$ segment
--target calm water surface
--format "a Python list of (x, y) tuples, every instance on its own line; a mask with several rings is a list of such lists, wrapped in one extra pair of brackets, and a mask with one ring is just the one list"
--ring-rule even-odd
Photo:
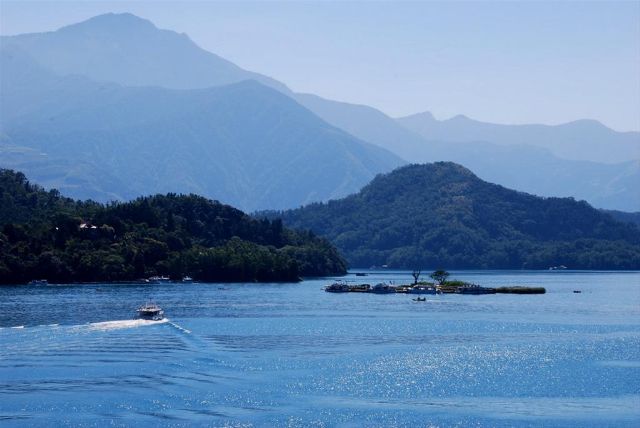
[[(491, 286), (522, 284), (547, 287), (546, 295), (427, 296), (427, 302), (414, 302), (408, 295), (330, 294), (320, 290), (330, 279), (304, 281), (298, 284), (209, 284), (22, 286), (0, 287), (0, 425), (15, 426), (351, 426), (577, 426), (640, 426), (640, 272), (474, 272), (456, 272), (453, 277)], [(134, 309), (150, 297), (164, 307), (169, 321), (157, 323), (133, 321)], [(407, 272), (374, 272), (364, 279), (349, 275), (346, 280), (373, 282), (381, 280), (410, 281)]]

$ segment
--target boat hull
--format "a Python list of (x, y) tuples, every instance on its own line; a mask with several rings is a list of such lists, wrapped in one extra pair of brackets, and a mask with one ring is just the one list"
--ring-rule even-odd
[(138, 315), (140, 319), (153, 320), (162, 320), (164, 317), (164, 311), (160, 310), (161, 311), (138, 311)]
[(408, 294), (428, 294), (432, 295), (437, 293), (437, 290), (434, 288), (414, 288), (407, 291)]

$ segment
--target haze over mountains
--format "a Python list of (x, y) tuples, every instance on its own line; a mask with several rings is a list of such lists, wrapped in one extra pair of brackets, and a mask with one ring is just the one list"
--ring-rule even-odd
[[(288, 97), (253, 80), (243, 80), (229, 85), (190, 90), (180, 90), (146, 86), (126, 87), (115, 83), (99, 82), (80, 75), (57, 75), (33, 59), (33, 38), (26, 37), (28, 48), (23, 49), (20, 43), (2, 42), (2, 99), (0, 103), (4, 151), (13, 153), (14, 164), (2, 165), (22, 169), (44, 185), (56, 184), (68, 195), (100, 199), (126, 199), (142, 194), (173, 191), (199, 193), (249, 210), (276, 207), (284, 208), (346, 195), (366, 184), (377, 173), (390, 170), (403, 162), (397, 157), (329, 125)], [(97, 183), (85, 176), (75, 176), (66, 181), (58, 176), (65, 174), (64, 165), (54, 169), (52, 180), (42, 174), (42, 161), (32, 150), (45, 154), (50, 164), (73, 160), (105, 175), (105, 181)], [(98, 23), (98, 35), (103, 34), (104, 23), (100, 18), (88, 22)], [(134, 18), (146, 32), (148, 22)], [(86, 35), (86, 23), (79, 26), (79, 34)], [(73, 38), (65, 29), (62, 39)], [(93, 192), (87, 192), (88, 184), (96, 187)], [(132, 17), (125, 14), (124, 21), (129, 24)], [(114, 16), (106, 16), (106, 22), (113, 22)], [(117, 179), (127, 182), (122, 187)], [(54, 51), (54, 43), (46, 45)]]
[[(586, 200), (595, 206), (630, 211), (640, 210), (640, 194), (635, 183), (640, 182), (640, 156), (634, 156), (640, 146), (640, 132), (619, 133), (597, 124), (602, 138), (595, 140), (594, 149), (589, 149), (589, 143), (566, 159), (556, 156), (546, 147), (549, 134), (559, 146), (572, 144), (587, 132), (580, 126), (559, 126), (531, 125), (535, 129), (542, 129), (545, 138), (538, 140), (527, 135), (528, 126), (516, 127), (516, 141), (526, 140), (529, 144), (498, 144), (494, 142), (456, 134), (455, 126), (447, 127), (436, 134), (440, 139), (431, 139), (428, 134), (420, 135), (421, 129), (414, 129), (402, 119), (396, 120), (371, 107), (330, 101), (308, 94), (295, 94), (296, 99), (326, 121), (362, 139), (394, 152), (407, 161), (412, 163), (448, 160), (465, 165), (485, 180), (530, 193), (545, 196), (573, 197)], [(618, 145), (626, 149), (627, 161), (608, 165), (598, 160), (598, 151), (606, 151), (609, 146), (610, 157), (616, 156), (622, 158), (618, 153)], [(581, 160), (590, 151), (592, 161)], [(500, 129), (503, 125), (486, 124)], [(449, 128), (454, 129), (450, 135), (445, 132)], [(591, 126), (595, 121), (583, 121)], [(570, 134), (573, 129), (577, 135)]]
[(480, 141), (496, 143), (502, 145), (525, 145), (546, 148), (555, 156), (566, 159), (611, 163), (624, 162), (631, 159), (640, 160), (640, 132), (617, 132), (594, 120), (581, 120), (554, 126), (536, 124), (524, 125), (505, 125), (480, 122), (461, 115), (442, 121), (435, 119), (432, 114), (425, 112), (397, 119), (398, 123), (426, 138), (442, 141), (455, 142), (469, 142)]
[[(245, 81), (230, 85), (198, 90), (180, 91), (151, 87), (124, 87), (112, 84), (101, 85), (74, 78), (68, 78), (56, 85), (42, 88), (50, 102), (32, 110), (22, 106), (20, 116), (10, 120), (6, 131), (14, 145), (32, 147), (62, 159), (73, 159), (98, 165), (115, 177), (127, 177), (126, 192), (138, 195), (153, 192), (190, 192), (215, 196), (234, 205), (252, 209), (274, 206), (282, 207), (346, 195), (366, 183), (375, 173), (392, 168), (401, 161), (326, 124), (285, 96), (254, 81)], [(2, 112), (5, 117), (5, 106), (22, 104), (9, 95), (2, 103)], [(20, 74), (7, 79), (10, 85), (20, 80)]]
[(142, 194), (172, 191), (195, 192), (247, 209), (286, 208), (354, 193), (374, 176), (407, 162), (451, 160), (464, 164), (486, 180), (545, 196), (573, 196), (603, 208), (640, 211), (640, 195), (634, 183), (640, 182), (639, 133), (618, 133), (590, 120), (556, 127), (537, 126), (508, 127), (458, 119), (441, 122), (424, 115), (396, 120), (373, 108), (328, 100), (309, 94), (296, 94), (276, 80), (243, 69), (195, 45), (186, 35), (156, 28), (151, 22), (129, 14), (106, 14), (53, 32), (2, 37), (2, 89), (0, 133), (0, 166), (21, 169), (39, 183), (78, 198), (127, 199)]
[(224, 85), (244, 80), (256, 80), (266, 85), (286, 90), (284, 85), (268, 77), (245, 70), (222, 58), (197, 46), (187, 35), (157, 28), (149, 21), (128, 13), (100, 15), (79, 23), (63, 27), (56, 31), (2, 37), (3, 46), (18, 46), (41, 64), (59, 75), (78, 74), (99, 81), (116, 82), (126, 86), (160, 86), (173, 89), (190, 89)]

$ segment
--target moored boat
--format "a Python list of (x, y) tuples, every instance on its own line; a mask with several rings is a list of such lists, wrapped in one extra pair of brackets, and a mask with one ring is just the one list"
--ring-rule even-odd
[(538, 287), (516, 286), (505, 286), (496, 288), (496, 293), (513, 294), (545, 294), (547, 290), (543, 287)]
[(41, 280), (33, 280), (29, 281), (28, 285), (48, 285), (48, 280), (44, 279), (39, 279)]
[(416, 285), (408, 289), (407, 293), (410, 294), (436, 294), (437, 292), (436, 288), (432, 286)]
[(170, 278), (166, 276), (152, 276), (148, 278), (148, 282), (152, 284), (156, 284), (167, 283), (171, 282)]
[(350, 287), (346, 283), (342, 282), (334, 282), (323, 289), (327, 292), (339, 293), (342, 292), (348, 292), (350, 291)]
[(450, 294), (457, 293), (457, 290), (461, 287), (458, 285), (441, 284), (436, 286), (437, 292), (445, 294)]
[(369, 284), (357, 284), (355, 285), (350, 285), (349, 287), (349, 291), (352, 292), (369, 292), (371, 287), (370, 286)]
[(387, 294), (394, 293), (396, 292), (396, 288), (390, 285), (383, 283), (379, 283), (371, 287), (369, 291), (372, 293), (381, 294)]

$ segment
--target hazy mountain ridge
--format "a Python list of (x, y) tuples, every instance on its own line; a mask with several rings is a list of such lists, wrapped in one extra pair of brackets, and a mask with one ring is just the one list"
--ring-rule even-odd
[[(102, 187), (94, 197), (109, 194), (125, 200), (131, 195), (171, 192), (194, 192), (231, 203), (246, 209), (298, 206), (312, 201), (339, 197), (356, 191), (376, 174), (402, 164), (401, 160), (377, 147), (365, 143), (322, 121), (287, 96), (253, 81), (206, 89), (178, 90), (155, 87), (125, 87), (111, 83), (97, 83), (80, 76), (56, 76), (52, 73), (43, 73), (40, 66), (29, 61), (28, 55), (17, 55), (15, 46), (9, 54), (2, 49), (2, 62), (13, 66), (6, 67), (2, 82), (3, 96), (0, 102), (1, 130), (13, 147), (31, 148), (44, 153), (53, 161), (63, 159), (98, 165), (115, 177), (127, 177), (127, 185), (116, 188)], [(5, 162), (4, 166), (31, 166), (27, 164)], [(31, 83), (30, 90), (21, 91), (26, 82)], [(49, 187), (54, 183), (39, 181)], [(38, 71), (24, 74), (25, 69)]]
[(371, 107), (326, 100), (311, 94), (295, 94), (296, 99), (326, 121), (356, 136), (393, 152), (409, 162), (415, 163), (447, 160), (465, 165), (484, 180), (542, 196), (573, 197), (586, 200), (595, 206), (614, 208), (619, 210), (632, 211), (640, 209), (640, 193), (634, 184), (640, 181), (640, 161), (632, 161), (616, 164), (605, 164), (596, 162), (562, 159), (555, 156), (547, 149), (530, 145), (502, 145), (478, 141), (456, 142), (427, 139), (404, 127), (397, 121)]
[(24, 171), (33, 177), (34, 182), (45, 184), (48, 189), (56, 189), (65, 195), (72, 195), (76, 198), (82, 200), (91, 199), (101, 201), (124, 200), (134, 199), (138, 195), (133, 192), (127, 182), (116, 177), (110, 171), (91, 162), (50, 156), (36, 149), (0, 143), (0, 157), (2, 165), (11, 169)]
[(425, 112), (396, 119), (402, 126), (428, 139), (455, 142), (471, 142), (482, 141), (505, 145), (528, 145), (546, 148), (554, 155), (565, 159), (612, 163), (626, 162), (632, 160), (640, 160), (640, 132), (617, 132), (594, 120), (579, 120), (558, 125), (525, 124), (521, 125), (508, 125), (488, 123), (470, 119), (462, 114), (446, 120), (436, 120), (431, 113)]
[(57, 31), (0, 37), (2, 47), (17, 47), (34, 58), (43, 66), (61, 75), (76, 74), (83, 75), (97, 81), (115, 82), (127, 86), (161, 86), (174, 89), (190, 89), (224, 85), (245, 80), (255, 80), (282, 91), (288, 91), (285, 85), (266, 76), (245, 70), (226, 60), (197, 46), (187, 35), (168, 30), (159, 29), (149, 21), (128, 13), (111, 13), (96, 16), (83, 22), (62, 27)]
[(344, 102), (330, 100), (311, 94), (293, 94), (295, 99), (324, 120), (357, 137), (395, 153), (406, 161), (411, 162), (421, 161), (424, 156), (423, 151), (428, 150), (431, 143), (426, 141), (417, 134), (400, 126), (391, 118), (382, 112), (372, 107)]
[[(21, 50), (34, 58), (42, 69), (50, 68), (64, 75), (61, 79), (73, 80), (76, 85), (96, 85), (91, 79), (82, 79), (78, 74), (102, 81), (102, 91), (114, 90), (111, 82), (138, 86), (155, 85), (167, 88), (200, 88), (240, 82), (250, 78), (270, 86), (291, 97), (328, 123), (358, 138), (394, 153), (408, 162), (427, 162), (449, 160), (464, 164), (484, 179), (517, 189), (545, 196), (571, 196), (587, 200), (598, 207), (631, 211), (640, 210), (640, 194), (632, 184), (640, 181), (640, 166), (638, 162), (608, 165), (599, 162), (581, 162), (561, 159), (537, 147), (480, 142), (478, 137), (469, 142), (453, 143), (407, 129), (405, 119), (396, 120), (371, 107), (338, 102), (307, 94), (294, 94), (284, 85), (268, 77), (247, 71), (197, 46), (185, 36), (168, 30), (159, 30), (150, 22), (130, 14), (106, 14), (52, 32), (5, 37), (0, 38), (3, 49)], [(358, 165), (352, 173), (347, 162), (326, 164), (326, 168), (342, 168), (345, 177), (353, 174), (355, 178), (331, 183), (337, 187), (332, 190), (326, 186), (317, 193), (313, 188), (306, 189), (308, 195), (298, 195), (296, 201), (305, 202), (339, 196), (354, 191), (366, 182), (361, 172), (368, 159), (358, 159)], [(390, 161), (382, 162), (382, 152), (367, 151), (376, 161), (365, 175), (369, 180), (374, 172), (385, 172), (383, 164), (397, 166), (400, 162), (391, 156)], [(41, 92), (26, 89), (20, 96), (14, 98), (16, 105), (33, 105)], [(192, 180), (181, 180), (188, 190), (214, 197), (224, 197), (212, 194)], [(244, 192), (242, 185), (252, 181), (238, 175), (235, 179), (239, 184), (230, 185), (229, 192)], [(4, 164), (11, 167), (24, 167), (35, 179), (39, 179), (39, 173), (28, 165)], [(12, 137), (14, 145), (31, 145), (29, 139)], [(74, 97), (56, 97), (56, 103), (75, 103)], [(254, 207), (239, 199), (229, 201), (249, 210)], [(16, 120), (22, 110), (14, 106), (7, 110)], [(282, 202), (276, 200), (270, 208), (283, 208)], [(75, 106), (71, 105), (65, 115), (75, 115)], [(88, 95), (82, 102), (93, 102), (94, 95)], [(293, 173), (289, 171), (288, 180), (298, 181)], [(322, 175), (318, 173), (313, 179), (320, 184)], [(95, 139), (107, 138), (108, 130), (101, 130), (105, 133)], [(113, 192), (97, 189), (97, 194), (108, 194)], [(137, 114), (127, 116), (134, 121)], [(170, 189), (154, 189), (149, 191), (165, 191)], [(452, 122), (466, 120), (460, 117)], [(580, 149), (580, 155), (589, 151)], [(227, 162), (219, 168), (228, 168)], [(358, 156), (348, 155), (353, 160)], [(101, 98), (102, 92), (95, 92)]]
[(380, 175), (358, 193), (339, 200), (312, 204), (299, 209), (267, 214), (276, 217), (281, 216), (286, 225), (296, 228), (309, 229), (329, 239), (343, 252), (352, 266), (365, 267), (385, 264), (394, 268), (436, 267), (455, 268), (544, 268), (563, 264), (574, 269), (636, 269), (640, 267), (640, 231), (637, 227), (620, 222), (582, 202), (569, 198), (542, 198), (482, 181), (466, 168), (452, 163), (441, 162), (432, 164), (404, 166), (388, 174)]

